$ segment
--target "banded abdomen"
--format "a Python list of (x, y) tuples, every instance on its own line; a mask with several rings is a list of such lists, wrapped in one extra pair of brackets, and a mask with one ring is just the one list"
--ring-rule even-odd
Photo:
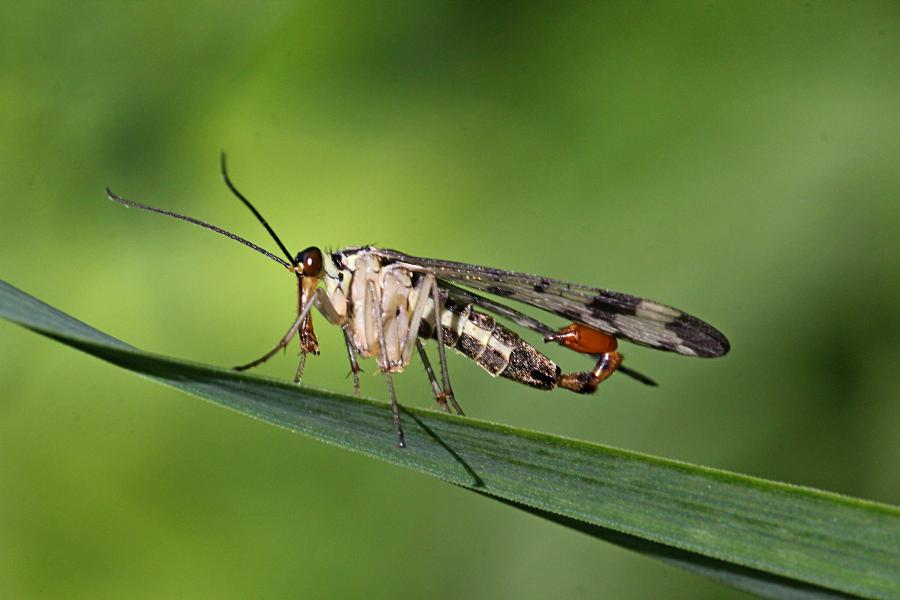
[[(557, 385), (560, 369), (555, 363), (511, 330), (500, 324), (492, 317), (474, 310), (471, 304), (455, 302), (452, 297), (445, 299), (441, 319), (444, 344), (458, 351), (473, 360), (493, 376), (501, 376), (537, 388), (547, 390), (552, 389)], [(425, 337), (434, 338), (433, 310), (429, 310), (419, 333)]]

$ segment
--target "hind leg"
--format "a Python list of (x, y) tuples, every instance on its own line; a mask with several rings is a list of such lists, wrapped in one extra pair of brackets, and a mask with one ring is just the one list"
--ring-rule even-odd
[(418, 351), (428, 378), (432, 388), (435, 399), (440, 408), (446, 412), (450, 412), (450, 408), (439, 384), (425, 350), (424, 346), (420, 340), (416, 340), (416, 347)]

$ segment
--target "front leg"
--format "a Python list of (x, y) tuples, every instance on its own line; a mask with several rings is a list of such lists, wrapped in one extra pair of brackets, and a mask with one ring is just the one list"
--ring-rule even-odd
[(317, 309), (330, 323), (340, 326), (344, 326), (347, 322), (347, 315), (339, 312), (329, 298), (327, 293), (321, 288), (317, 288), (314, 294), (313, 300)]
[[(316, 288), (313, 297), (313, 303), (319, 311), (332, 324), (342, 325), (347, 342), (352, 371), (354, 376), (354, 394), (359, 398), (359, 369), (346, 325), (346, 319), (336, 310), (325, 291), (321, 288)], [(301, 348), (301, 356), (294, 379), (294, 383), (300, 384), (305, 365), (308, 351), (318, 354), (318, 344), (313, 331), (311, 318), (307, 318), (300, 330)], [(312, 340), (315, 345), (314, 351), (306, 346), (306, 340), (303, 335), (307, 330), (312, 336)]]
[[(308, 353), (319, 355), (318, 341), (314, 331), (311, 316), (307, 316), (299, 330), (299, 336), (301, 350), (297, 369), (293, 380), (295, 384), (300, 384), (305, 367)], [(322, 288), (316, 287), (312, 293), (312, 304), (333, 324), (339, 316)], [(305, 295), (301, 284), (298, 305), (298, 312), (300, 312)]]
[(255, 360), (240, 366), (234, 367), (235, 370), (242, 371), (255, 367), (267, 361), (281, 349), (287, 346), (290, 341), (297, 332), (308, 315), (313, 305), (313, 302), (308, 302), (302, 309), (297, 318), (282, 338), (271, 350), (261, 357)]

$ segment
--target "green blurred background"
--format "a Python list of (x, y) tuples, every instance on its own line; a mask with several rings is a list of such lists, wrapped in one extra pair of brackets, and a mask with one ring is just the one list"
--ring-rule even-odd
[[(540, 273), (651, 297), (698, 314), (726, 332), (734, 348), (727, 358), (710, 362), (628, 347), (628, 363), (661, 381), (656, 390), (616, 377), (592, 397), (537, 392), (489, 376), (456, 354), (449, 361), (455, 389), (472, 416), (896, 504), (900, 502), (900, 403), (898, 397), (900, 270), (900, 9), (896, 2), (810, 3), (385, 3), (221, 4), (5, 3), (0, 10), (0, 276), (61, 309), (144, 349), (224, 366), (252, 359), (270, 347), (289, 323), (295, 300), (291, 277), (249, 250), (186, 225), (106, 202), (102, 188), (203, 218), (272, 247), (261, 228), (227, 191), (216, 172), (219, 149), (228, 150), (233, 177), (293, 248), (376, 243), (410, 252)], [(741, 594), (420, 475), (337, 450), (157, 386), (8, 324), (0, 324), (0, 598), (61, 597), (641, 598), (714, 598)], [(307, 365), (307, 384), (350, 392), (341, 337), (320, 323), (322, 354)], [(428, 407), (431, 393), (421, 369), (413, 368), (398, 380), (401, 402)], [(286, 378), (293, 374), (294, 356), (274, 360), (261, 371)], [(363, 392), (384, 399), (383, 381), (367, 374)], [(580, 356), (553, 352), (571, 370), (588, 366)], [(385, 445), (394, 443), (385, 412)]]

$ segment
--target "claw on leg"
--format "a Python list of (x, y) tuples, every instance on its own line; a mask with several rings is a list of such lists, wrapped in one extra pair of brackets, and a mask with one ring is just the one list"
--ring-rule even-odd
[(458, 415), (465, 415), (455, 398), (451, 389), (449, 393), (443, 390), (438, 382), (429, 359), (426, 352), (422, 341), (417, 339), (416, 346), (432, 388), (433, 394), (436, 402), (443, 411), (448, 413), (452, 412), (450, 407), (451, 403)]

